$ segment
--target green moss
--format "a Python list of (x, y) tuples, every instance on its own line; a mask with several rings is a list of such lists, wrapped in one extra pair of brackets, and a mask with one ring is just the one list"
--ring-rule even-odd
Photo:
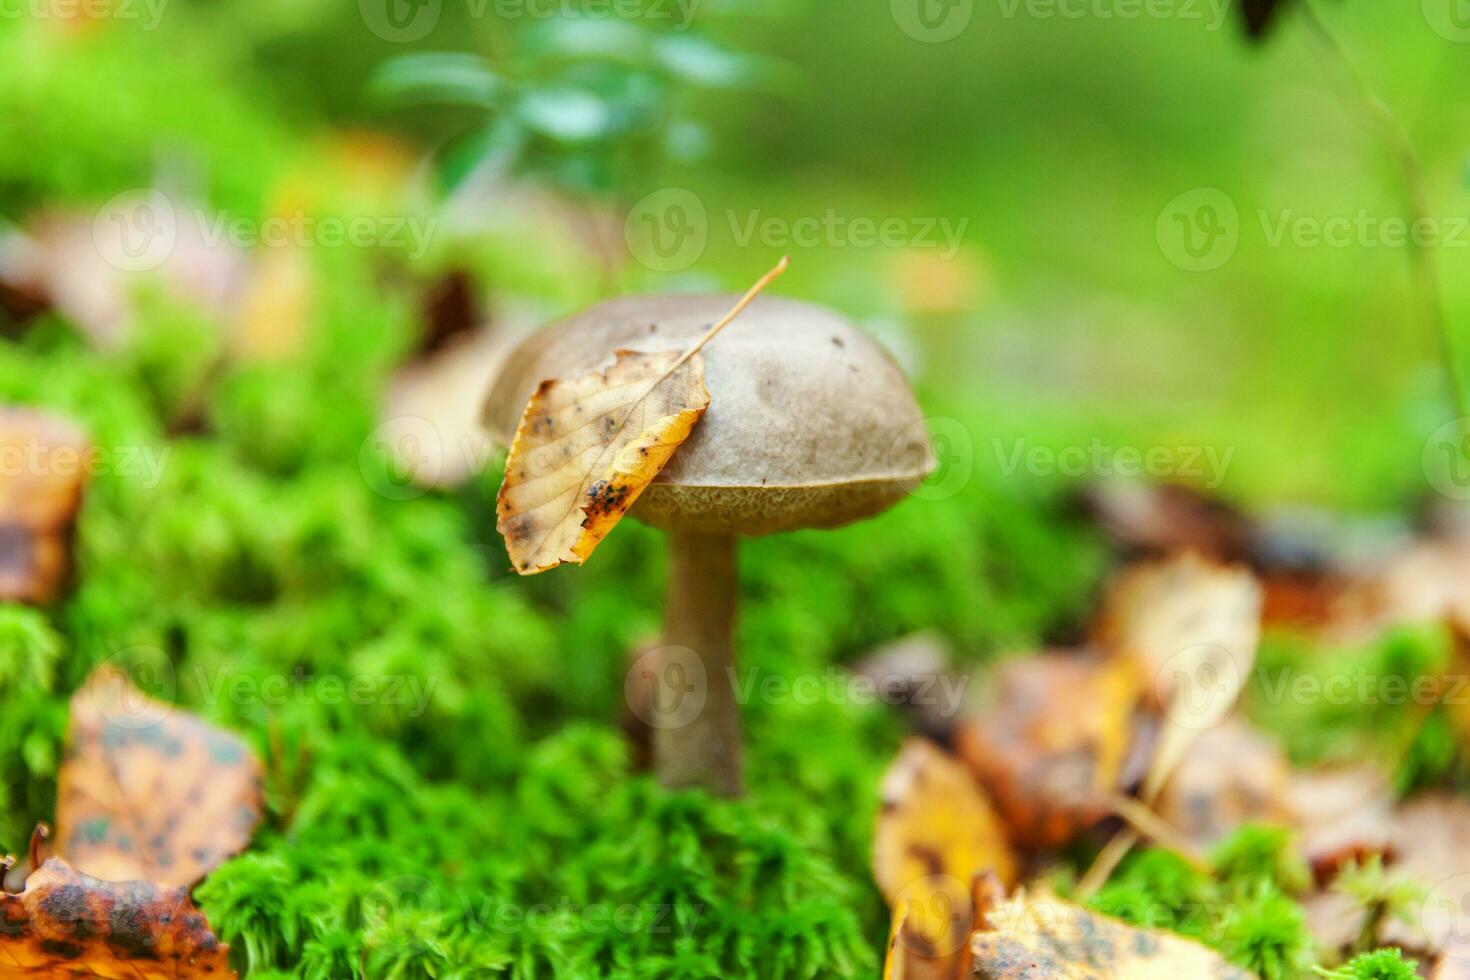
[(1330, 971), (1319, 970), (1320, 975), (1335, 980), (1412, 980), (1418, 976), (1416, 960), (1404, 960), (1400, 949), (1390, 948), (1360, 955), (1341, 967)]
[(1300, 905), (1292, 897), (1309, 883), (1305, 868), (1292, 849), (1290, 833), (1279, 828), (1250, 825), (1241, 828), (1220, 844), (1212, 855), (1213, 874), (1206, 874), (1172, 852), (1152, 848), (1131, 855), (1089, 904), (1093, 908), (1143, 927), (1165, 929), (1189, 936), (1219, 950), (1232, 962), (1266, 980), (1290, 980), (1301, 976), (1312, 966), (1313, 943)]
[(1245, 702), (1253, 722), (1277, 736), (1295, 763), (1307, 765), (1375, 758), (1394, 774), (1395, 787), (1402, 796), (1420, 788), (1462, 780), (1465, 775), (1456, 751), (1454, 733), (1445, 706), (1436, 701), (1439, 680), (1449, 667), (1452, 643), (1449, 628), (1439, 623), (1394, 626), (1361, 647), (1325, 649), (1306, 636), (1268, 633)]
[[(144, 464), (104, 468), (92, 480), (76, 532), (77, 588), (48, 612), (13, 609), (0, 618), (0, 687), (19, 691), (0, 718), (0, 780), (0, 845), (19, 850), (34, 821), (54, 815), (55, 769), (66, 720), (65, 695), (103, 660), (128, 671), (142, 687), (242, 732), (268, 762), (267, 817), (251, 849), (212, 874), (198, 898), (251, 976), (547, 976), (588, 977), (860, 977), (876, 973), (888, 916), (868, 871), (878, 780), (903, 731), (886, 704), (757, 695), (745, 707), (752, 794), (740, 804), (662, 792), (629, 767), (618, 725), (627, 651), (660, 626), (664, 568), (661, 534), (626, 521), (586, 568), (527, 581), (510, 576), (492, 523), (496, 467), (461, 491), (401, 499), (381, 493), (385, 471), (372, 448), (379, 389), (410, 338), (410, 304), (375, 281), (365, 253), (314, 256), (322, 281), (311, 348), (296, 360), (268, 368), (236, 367), (198, 387), (215, 348), (207, 324), (158, 306), (123, 356), (94, 353), (54, 320), (0, 346), (0, 400), (49, 406), (79, 418), (102, 448), (132, 451)], [(1102, 564), (1102, 549), (1039, 492), (980, 473), (959, 497), (912, 501), (863, 526), (750, 541), (742, 551), (741, 668), (756, 680), (840, 676), (841, 663), (914, 628), (940, 628), (966, 661), (1028, 643), (1083, 604)], [(175, 432), (169, 419), (199, 393), (203, 431)]]

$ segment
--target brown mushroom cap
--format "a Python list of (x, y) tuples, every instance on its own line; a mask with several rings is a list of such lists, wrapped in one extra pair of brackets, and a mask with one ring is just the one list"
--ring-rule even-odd
[[(871, 516), (889, 507), (933, 470), (934, 458), (918, 404), (900, 367), (880, 346), (837, 314), (808, 303), (762, 296), (702, 350), (711, 405), (687, 441), (639, 499), (631, 514), (656, 527), (710, 533), (763, 534), (805, 527), (828, 527)], [(615, 350), (659, 351), (686, 348), (738, 301), (734, 295), (633, 296), (607, 302), (544, 328), (525, 340), (511, 355), (488, 397), (484, 419), (493, 438), (507, 445), (536, 386), (546, 378), (577, 378), (610, 364)]]

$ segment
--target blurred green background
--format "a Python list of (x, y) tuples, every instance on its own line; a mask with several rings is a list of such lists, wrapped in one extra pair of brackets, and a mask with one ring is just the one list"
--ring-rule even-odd
[[(971, 19), (952, 39), (928, 44), (905, 33), (896, 6), (869, 2), (840, 10), (796, 0), (707, 0), (651, 5), (640, 26), (785, 63), (752, 83), (677, 85), (671, 102), (698, 127), (681, 152), (642, 152), (592, 177), (560, 158), (544, 169), (560, 188), (591, 186), (617, 270), (606, 279), (560, 253), (515, 250), (513, 269), (483, 260), (490, 288), (534, 295), (554, 314), (605, 292), (745, 284), (783, 249), (738, 234), (753, 216), (787, 222), (824, 218), (909, 221), (904, 247), (862, 246), (839, 233), (788, 248), (795, 262), (781, 289), (832, 304), (902, 338), (935, 406), (976, 421), (976, 452), (994, 463), (993, 438), (1070, 445), (1099, 435), (1119, 445), (1231, 445), (1230, 491), (1257, 496), (1386, 504), (1413, 488), (1422, 441), (1446, 412), (1435, 339), (1409, 282), (1409, 251), (1356, 236), (1344, 246), (1273, 244), (1269, 231), (1280, 220), (1402, 216), (1398, 168), (1363, 122), (1346, 76), (1289, 9), (1264, 46), (1247, 45), (1230, 5), (1178, 1), (1138, 15), (1127, 3), (959, 3)], [(551, 31), (576, 4), (433, 3), (401, 43), (378, 36), (354, 3), (166, 3), (157, 17), (138, 0), (128, 14), (71, 31), (54, 13), (5, 20), (4, 156), (0, 163), (0, 212), (18, 222), (41, 203), (94, 201), (149, 182), (172, 160), (191, 170), (211, 204), (253, 217), (302, 174), (342, 191), (323, 158), (342, 131), (391, 133), (394, 154), (465, 153), (487, 110), (426, 99), (406, 110), (373, 97), (372, 79), (387, 60), (412, 52), (464, 51), (546, 75), (579, 44)], [(1466, 141), (1466, 46), (1442, 35), (1432, 0), (1398, 9), (1370, 3), (1328, 5), (1328, 16), (1370, 83), (1402, 121), (1422, 154), (1431, 211), (1447, 241), (1439, 252), (1450, 324), (1466, 321)], [(692, 189), (706, 208), (710, 244), (698, 261), (673, 274), (651, 271), (629, 256), (618, 227), (634, 202), (667, 186)], [(1222, 267), (1193, 273), (1171, 263), (1155, 232), (1166, 204), (1193, 188), (1220, 188), (1238, 208), (1238, 249)], [(964, 230), (959, 256), (939, 262), (921, 230), (940, 219)], [(620, 18), (592, 16), (591, 44), (634, 58), (625, 39), (596, 36)], [(448, 225), (488, 238), (492, 202)], [(411, 191), (379, 206), (433, 210), (439, 202)], [(41, 0), (7, 0), (16, 11), (53, 9)], [(689, 76), (720, 79), (719, 58)]]
[[(16, 274), (17, 242), (44, 242), (39, 272), (51, 309), (27, 309), (30, 268), (0, 314), (0, 397), (70, 413), (104, 446), (170, 450), (158, 482), (112, 472), (94, 479), (78, 529), (76, 590), (51, 608), (0, 606), (0, 849), (20, 851), (34, 821), (52, 817), (68, 695), (101, 660), (143, 669), (157, 692), (245, 733), (268, 763), (268, 817), (251, 851), (212, 874), (199, 900), (251, 976), (857, 977), (875, 975), (888, 917), (867, 870), (877, 783), (903, 728), (884, 705), (760, 703), (747, 708), (753, 794), (741, 804), (662, 794), (637, 772), (620, 731), (625, 653), (657, 632), (663, 577), (660, 536), (626, 521), (585, 568), (514, 580), (492, 526), (498, 460), (461, 486), (403, 493), (402, 468), (377, 453), (391, 378), (434, 344), (445, 283), (462, 282), (475, 322), (522, 327), (628, 291), (743, 288), (787, 252), (793, 265), (776, 290), (834, 306), (880, 337), (908, 367), (944, 452), (944, 471), (923, 494), (858, 527), (753, 541), (744, 549), (740, 643), (745, 664), (780, 675), (825, 671), (915, 630), (935, 630), (965, 664), (1077, 633), (1107, 557), (1064, 500), (1098, 465), (1069, 473), (1026, 450), (1163, 450), (1165, 473), (1250, 504), (1402, 510), (1425, 492), (1425, 439), (1456, 412), (1409, 248), (1355, 230), (1338, 246), (1287, 236), (1335, 218), (1375, 229), (1405, 214), (1401, 166), (1369, 126), (1345, 68), (1287, 3), (1263, 44), (1251, 44), (1229, 5), (981, 0), (918, 4), (748, 0), (529, 7), (468, 0), (98, 0), (0, 0), (0, 280)], [(1329, 27), (1418, 147), (1450, 332), (1470, 335), (1469, 45), (1448, 1), (1323, 3)], [(240, 224), (248, 240), (271, 218), (370, 223), (369, 242), (329, 245), (321, 238), (174, 254), (157, 274), (123, 277), (127, 331), (88, 315), (89, 289), (117, 275), (100, 243), (120, 193), (161, 188), (182, 212)], [(657, 902), (702, 910), (688, 936), (485, 931), (463, 897), (500, 901)], [(425, 709), (222, 701), (209, 693), (218, 676), (415, 676), (437, 685)], [(168, 283), (180, 257), (212, 270), (250, 283), (220, 302)], [(376, 919), (374, 897), (407, 874), (436, 892), (440, 905)], [(1184, 247), (1183, 230), (1211, 235), (1200, 258)], [(894, 229), (887, 243), (866, 242), (862, 225)], [(431, 228), (405, 245), (389, 227)]]

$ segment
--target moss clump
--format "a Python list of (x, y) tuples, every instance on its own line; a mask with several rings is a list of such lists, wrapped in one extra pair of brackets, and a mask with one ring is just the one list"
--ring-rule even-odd
[[(877, 972), (887, 914), (867, 869), (878, 781), (902, 734), (888, 706), (836, 697), (757, 698), (746, 706), (753, 792), (740, 804), (663, 793), (629, 767), (619, 731), (627, 650), (656, 630), (664, 581), (661, 537), (627, 521), (585, 570), (533, 580), (512, 579), (491, 525), (496, 468), (456, 493), (386, 495), (387, 463), (372, 450), (378, 392), (412, 336), (411, 306), (372, 277), (367, 254), (312, 254), (320, 290), (309, 348), (294, 360), (267, 368), (230, 365), (200, 388), (200, 365), (212, 342), (174, 343), (175, 332), (209, 326), (174, 317), (149, 318), (122, 356), (91, 352), (63, 322), (46, 321), (0, 347), (0, 400), (54, 407), (86, 424), (100, 447), (134, 452), (136, 466), (106, 468), (92, 480), (77, 529), (78, 587), (51, 610), (6, 609), (0, 617), (0, 689), (8, 694), (0, 757), (0, 846), (21, 849), (34, 821), (52, 817), (67, 696), (100, 661), (126, 669), (143, 688), (242, 732), (267, 762), (267, 818), (251, 850), (217, 870), (199, 891), (201, 904), (251, 976), (448, 976), (569, 977), (861, 977)], [(1102, 550), (1029, 487), (979, 476), (959, 497), (906, 504), (879, 520), (840, 532), (752, 542), (742, 571), (741, 666), (759, 679), (841, 676), (842, 662), (916, 627), (939, 627), (968, 661), (1026, 642), (1083, 603), (1101, 565)], [(196, 424), (182, 431), (169, 423), (183, 401), (198, 398)]]
[(1267, 635), (1245, 703), (1254, 723), (1277, 736), (1295, 763), (1306, 765), (1377, 758), (1394, 774), (1395, 789), (1403, 796), (1427, 786), (1466, 782), (1446, 705), (1440, 703), (1441, 680), (1450, 668), (1452, 641), (1449, 629), (1441, 623), (1395, 626), (1360, 648), (1325, 650), (1308, 638), (1289, 634)]
[(1413, 980), (1418, 976), (1416, 960), (1404, 960), (1400, 949), (1390, 948), (1360, 955), (1340, 968), (1329, 971), (1319, 970), (1319, 975), (1336, 980)]
[(1300, 976), (1311, 967), (1313, 946), (1300, 904), (1293, 898), (1307, 883), (1306, 870), (1292, 849), (1290, 834), (1277, 828), (1246, 825), (1220, 844), (1212, 856), (1213, 875), (1202, 872), (1174, 853), (1153, 848), (1130, 856), (1104, 888), (1091, 900), (1091, 907), (1143, 927), (1167, 929), (1195, 938), (1219, 951), (1235, 964), (1266, 980), (1286, 980)]

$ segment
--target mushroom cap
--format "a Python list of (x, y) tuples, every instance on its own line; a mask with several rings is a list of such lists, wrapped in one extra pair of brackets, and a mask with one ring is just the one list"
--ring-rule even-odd
[[(919, 407), (901, 368), (877, 343), (834, 312), (798, 301), (761, 296), (702, 350), (711, 406), (630, 512), (644, 522), (668, 530), (755, 535), (807, 527), (830, 527), (874, 515), (894, 503), (933, 470), (934, 456)], [(738, 301), (737, 295), (664, 295), (627, 297), (605, 302), (534, 333), (512, 353), (489, 393), (484, 418), (494, 440), (509, 445), (530, 396), (542, 380), (577, 378), (610, 364), (617, 348), (648, 352), (687, 348)]]

